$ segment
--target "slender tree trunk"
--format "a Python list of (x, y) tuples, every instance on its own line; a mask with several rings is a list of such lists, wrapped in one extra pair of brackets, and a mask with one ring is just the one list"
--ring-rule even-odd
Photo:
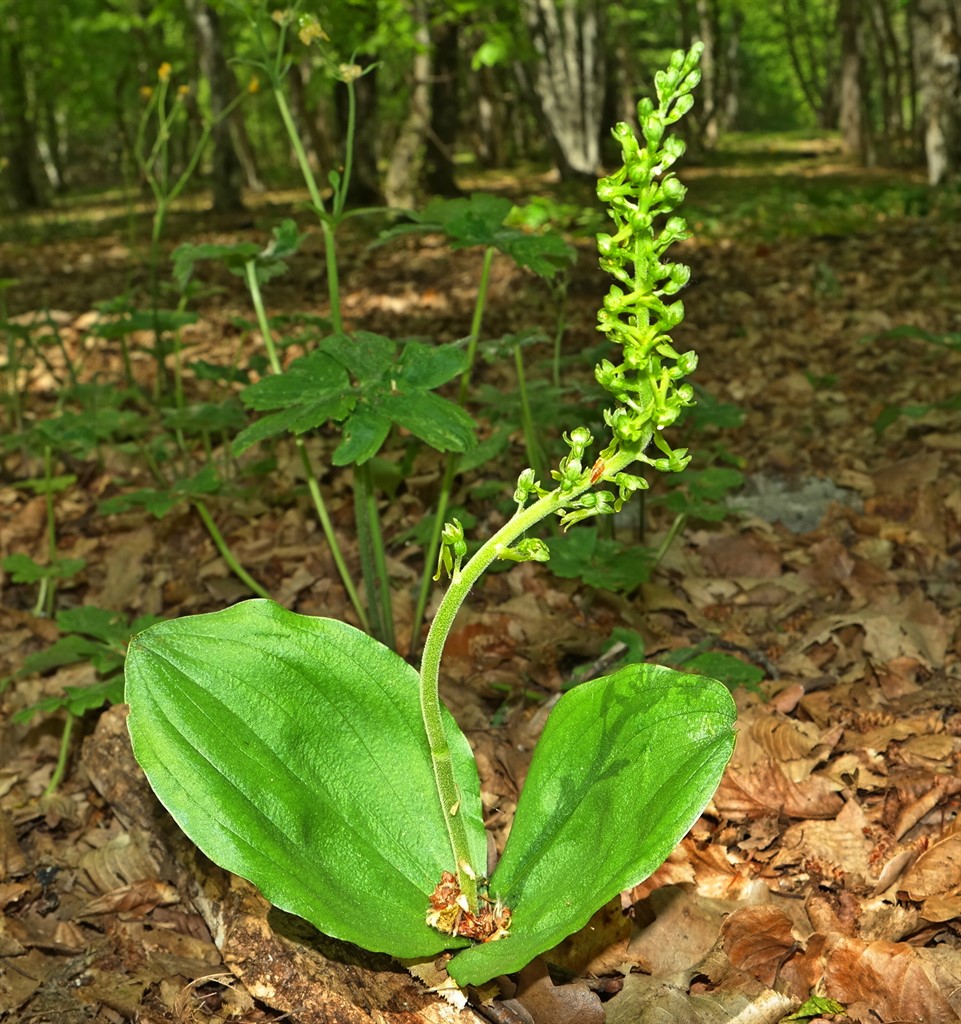
[(475, 90), (474, 104), (476, 112), (471, 131), (474, 149), (481, 166), (488, 168), (503, 167), (508, 163), (508, 142), (505, 130), (506, 118), (504, 68), (481, 67), (469, 80), (469, 87)]
[(4, 25), (6, 39), (0, 43), (6, 82), (0, 97), (0, 154), (8, 163), (5, 175), (9, 183), (8, 203), (14, 210), (46, 206), (47, 198), (41, 183), (42, 173), (39, 168), (35, 128), (29, 108), (26, 81), (16, 23), (9, 17)]
[(961, 14), (955, 0), (916, 0), (915, 46), (920, 92), (920, 110), (929, 183), (936, 185), (961, 177)]
[(455, 196), (462, 194), (454, 176), (454, 153), (460, 122), (459, 71), (459, 36), (457, 20), (443, 19), (435, 22), (432, 32), (433, 71), (430, 88), (431, 123), (427, 141), (425, 172), (425, 184), (432, 195)]
[(894, 140), (899, 137), (898, 114), (899, 90), (898, 76), (899, 55), (890, 32), (890, 25), (887, 19), (884, 0), (868, 0), (869, 21), (877, 55), (877, 77), (881, 110), (882, 141), (885, 151), (890, 153)]
[(698, 35), (704, 47), (700, 64), (702, 76), (700, 94), (701, 106), (702, 138), (705, 149), (711, 150), (716, 146), (720, 131), (718, 116), (718, 53), (719, 20), (716, 0), (695, 0), (698, 19)]
[(873, 150), (865, 110), (864, 67), (861, 34), (861, 9), (860, 0), (839, 0), (838, 17), (841, 51), (841, 60), (839, 82), (839, 122), (844, 150), (863, 164), (873, 164)]
[(228, 119), (221, 116), (229, 101), (227, 97), (228, 82), (234, 79), (229, 75), (221, 42), (219, 16), (204, 0), (187, 0), (187, 8), (193, 20), (198, 42), (200, 68), (209, 85), (211, 116), (215, 120), (211, 135), (213, 146), (212, 192), (214, 212), (224, 212), (244, 209), (240, 185), (241, 165), (234, 148)]
[(538, 58), (534, 83), (542, 111), (558, 156), (562, 177), (594, 176), (598, 168), (604, 76), (604, 47), (602, 29), (603, 6), (596, 0), (572, 0), (559, 4), (551, 0), (521, 0), (522, 11)]
[(739, 109), (740, 87), (740, 35), (744, 20), (744, 13), (740, 7), (734, 7), (731, 14), (725, 49), (725, 74), (722, 100), (723, 106), (722, 126), (724, 130), (733, 130), (736, 126)]
[(260, 176), (256, 157), (242, 112), (242, 107), (237, 107), (230, 116), (230, 130), (233, 147), (240, 165), (247, 188), (254, 192), (260, 193), (264, 192), (266, 188)]
[(424, 157), (424, 145), (431, 121), (430, 102), (430, 83), (431, 69), (430, 40), (426, 11), (422, 0), (413, 0), (413, 10), (417, 27), (415, 31), (416, 53), (414, 57), (408, 114), (393, 147), (384, 183), (384, 192), (388, 204), (393, 207), (410, 208), (415, 205)]

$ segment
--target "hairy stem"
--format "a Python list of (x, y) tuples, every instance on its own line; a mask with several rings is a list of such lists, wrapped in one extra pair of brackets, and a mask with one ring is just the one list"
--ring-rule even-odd
[(422, 715), (430, 748), (436, 785), (444, 815), (460, 888), (467, 898), (472, 914), (477, 910), (476, 876), (484, 873), (471, 863), (464, 817), (459, 815), (460, 793), (454, 774), (449, 746), (444, 732), (439, 687), (439, 668), (444, 646), (460, 607), (483, 572), (526, 532), (542, 520), (565, 509), (569, 504), (594, 486), (611, 479), (635, 460), (637, 451), (620, 451), (607, 463), (604, 473), (593, 484), (588, 473), (577, 487), (564, 491), (559, 487), (525, 508), (519, 509), (474, 555), (464, 566), (454, 571), (449, 587), (432, 622), (425, 644), (420, 670), (420, 699)]

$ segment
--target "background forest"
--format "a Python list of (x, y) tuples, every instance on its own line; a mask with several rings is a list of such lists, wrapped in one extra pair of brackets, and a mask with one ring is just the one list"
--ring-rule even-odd
[[(286, 8), (243, 0), (0, 0), (0, 1024), (642, 1024), (961, 1023), (961, 7), (953, 0), (334, 0)], [(737, 745), (712, 800), (663, 864), (526, 967), (445, 1002), (446, 975), (323, 934), (201, 855), (160, 805), (135, 758), (137, 699), (123, 678), (152, 637), (279, 607), (286, 621), (324, 622), (363, 642), (352, 693), (373, 701), (386, 678), (409, 698), (414, 664), (428, 662), (480, 774), (476, 812), (491, 860), (503, 854), (535, 750), (554, 709), (597, 693), (604, 676), (669, 671), (737, 706)], [(367, 812), (374, 781), (392, 773), (382, 833), (392, 837), (395, 804), (421, 822), (424, 798), (369, 703), (329, 728), (346, 678), (311, 664), (301, 676), (245, 649), (222, 706), (183, 718), (242, 762), (270, 730), (257, 713), (241, 739), (232, 710), (236, 679), (260, 672), (271, 708), (292, 701), (275, 763), (376, 733), (364, 771), (346, 770), (338, 807)], [(633, 856), (687, 789), (567, 767), (600, 714), (556, 744), (567, 803), (598, 811), (569, 825), (537, 921), (568, 910), (599, 875), (597, 848)], [(270, 861), (281, 879), (324, 884), (331, 863), (389, 908), (325, 830), (333, 816), (301, 778), (292, 862)], [(693, 43), (703, 74), (686, 117), (641, 106), (646, 144), (616, 182), (639, 106)], [(597, 451), (627, 408), (661, 419), (638, 476), (616, 473)], [(654, 389), (603, 410), (642, 327)], [(525, 521), (503, 546), (503, 529), (543, 500), (538, 484), (570, 483), (564, 520)], [(408, 909), (458, 913), (450, 894), (413, 886)], [(484, 578), (448, 583), (443, 572), (499, 549)], [(611, 288), (613, 252), (650, 276)], [(649, 205), (622, 224), (614, 204), (623, 185)], [(302, 700), (297, 678), (330, 685), (331, 698)], [(610, 826), (615, 795), (644, 827)], [(505, 927), (496, 898), (486, 923)], [(434, 808), (455, 818), (459, 798)]]
[[(458, 167), (503, 168), (554, 161), (564, 176), (591, 176), (612, 153), (607, 129), (618, 120), (634, 121), (637, 92), (672, 49), (702, 40), (704, 81), (687, 137), (695, 157), (715, 149), (725, 132), (808, 130), (839, 132), (843, 149), (863, 165), (912, 166), (925, 159), (932, 184), (957, 173), (961, 159), (958, 6), (949, 0), (644, 0), (627, 4), (582, 0), (557, 5), (536, 0), (338, 0), (313, 6), (329, 42), (322, 53), (289, 37), (291, 108), (308, 154), (319, 168), (342, 161), (347, 98), (335, 70), (349, 60), (370, 71), (355, 84), (362, 128), (357, 135), (355, 198), (385, 197), (390, 205), (410, 206), (415, 195), (454, 193)], [(53, 3), (6, 0), (0, 5), (0, 153), (6, 205), (14, 210), (43, 206), (60, 197), (138, 185), (138, 122), (161, 64), (169, 64), (190, 128), (172, 138), (171, 164), (183, 166), (207, 123), (230, 107), (230, 115), (213, 127), (213, 145), (202, 169), (212, 182), (215, 210), (238, 208), (244, 190), (288, 185), (296, 173), (282, 126), (248, 62), (255, 50), (244, 2), (87, 0)]]

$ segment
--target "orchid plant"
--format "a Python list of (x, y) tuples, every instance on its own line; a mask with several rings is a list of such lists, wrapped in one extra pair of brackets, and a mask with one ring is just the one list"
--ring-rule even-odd
[(685, 222), (673, 213), (686, 192), (669, 168), (685, 150), (682, 141), (666, 131), (691, 107), (699, 56), (698, 46), (675, 54), (656, 78), (657, 101), (643, 100), (638, 109), (642, 142), (626, 123), (614, 128), (624, 165), (597, 185), (614, 225), (597, 239), (601, 266), (615, 278), (599, 315), (599, 327), (619, 349), (619, 361), (604, 359), (595, 376), (612, 401), (603, 416), (611, 436), (595, 456), (590, 430), (579, 426), (565, 435), (568, 451), (545, 484), (527, 468), (514, 486), (515, 512), (468, 560), (464, 531), (456, 519), (444, 528), (437, 575), (448, 574), (449, 586), (430, 625), (419, 673), (381, 642), (341, 621), (298, 615), (264, 599), (152, 626), (132, 639), (125, 667), (133, 749), (156, 793), (187, 835), (216, 863), (253, 881), (274, 904), (306, 919), (329, 935), (402, 958), (428, 958), (448, 951), (447, 971), (459, 985), (477, 985), (521, 967), (584, 925), (596, 909), (655, 870), (704, 810), (733, 749), (735, 710), (728, 690), (717, 681), (641, 663), (573, 688), (555, 705), (536, 748), (504, 854), (490, 874), (478, 772), (468, 741), (439, 697), (440, 656), (460, 606), (494, 561), (547, 561), (550, 549), (530, 531), (549, 516), (566, 528), (590, 517), (615, 513), (646, 483), (637, 466), (678, 473), (690, 461), (686, 449), (673, 450), (663, 433), (694, 398), (685, 378), (697, 365), (695, 352), (677, 353), (668, 333), (683, 319), (683, 305), (674, 297), (689, 278), (687, 267), (664, 259), (671, 244), (687, 235)]

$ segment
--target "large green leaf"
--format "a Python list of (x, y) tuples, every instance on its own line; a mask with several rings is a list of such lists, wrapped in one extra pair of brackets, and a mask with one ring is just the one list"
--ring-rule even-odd
[(447, 968), (458, 984), (476, 984), (520, 968), (584, 925), (597, 908), (656, 869), (690, 828), (714, 792), (733, 749), (735, 710), (729, 691), (716, 681), (646, 664), (629, 666), (610, 676), (581, 685), (564, 696), (553, 711), (536, 748), (505, 851), (490, 882), (490, 890), (514, 910), (511, 936), (458, 953)]
[[(339, 621), (293, 614), (268, 601), (253, 600), (220, 612), (164, 622), (137, 635), (130, 643), (126, 667), (126, 696), (133, 749), (153, 788), (186, 834), (215, 862), (255, 883), (274, 904), (306, 919), (329, 935), (401, 957), (428, 956), (465, 942), (432, 930), (425, 921), (429, 897), (444, 870), (454, 869), (420, 712), (417, 672), (400, 657), (367, 635)], [(460, 814), (466, 814), (473, 862), (481, 875), (487, 859), (476, 766), (467, 741), (449, 714), (444, 718), (461, 792)]]

